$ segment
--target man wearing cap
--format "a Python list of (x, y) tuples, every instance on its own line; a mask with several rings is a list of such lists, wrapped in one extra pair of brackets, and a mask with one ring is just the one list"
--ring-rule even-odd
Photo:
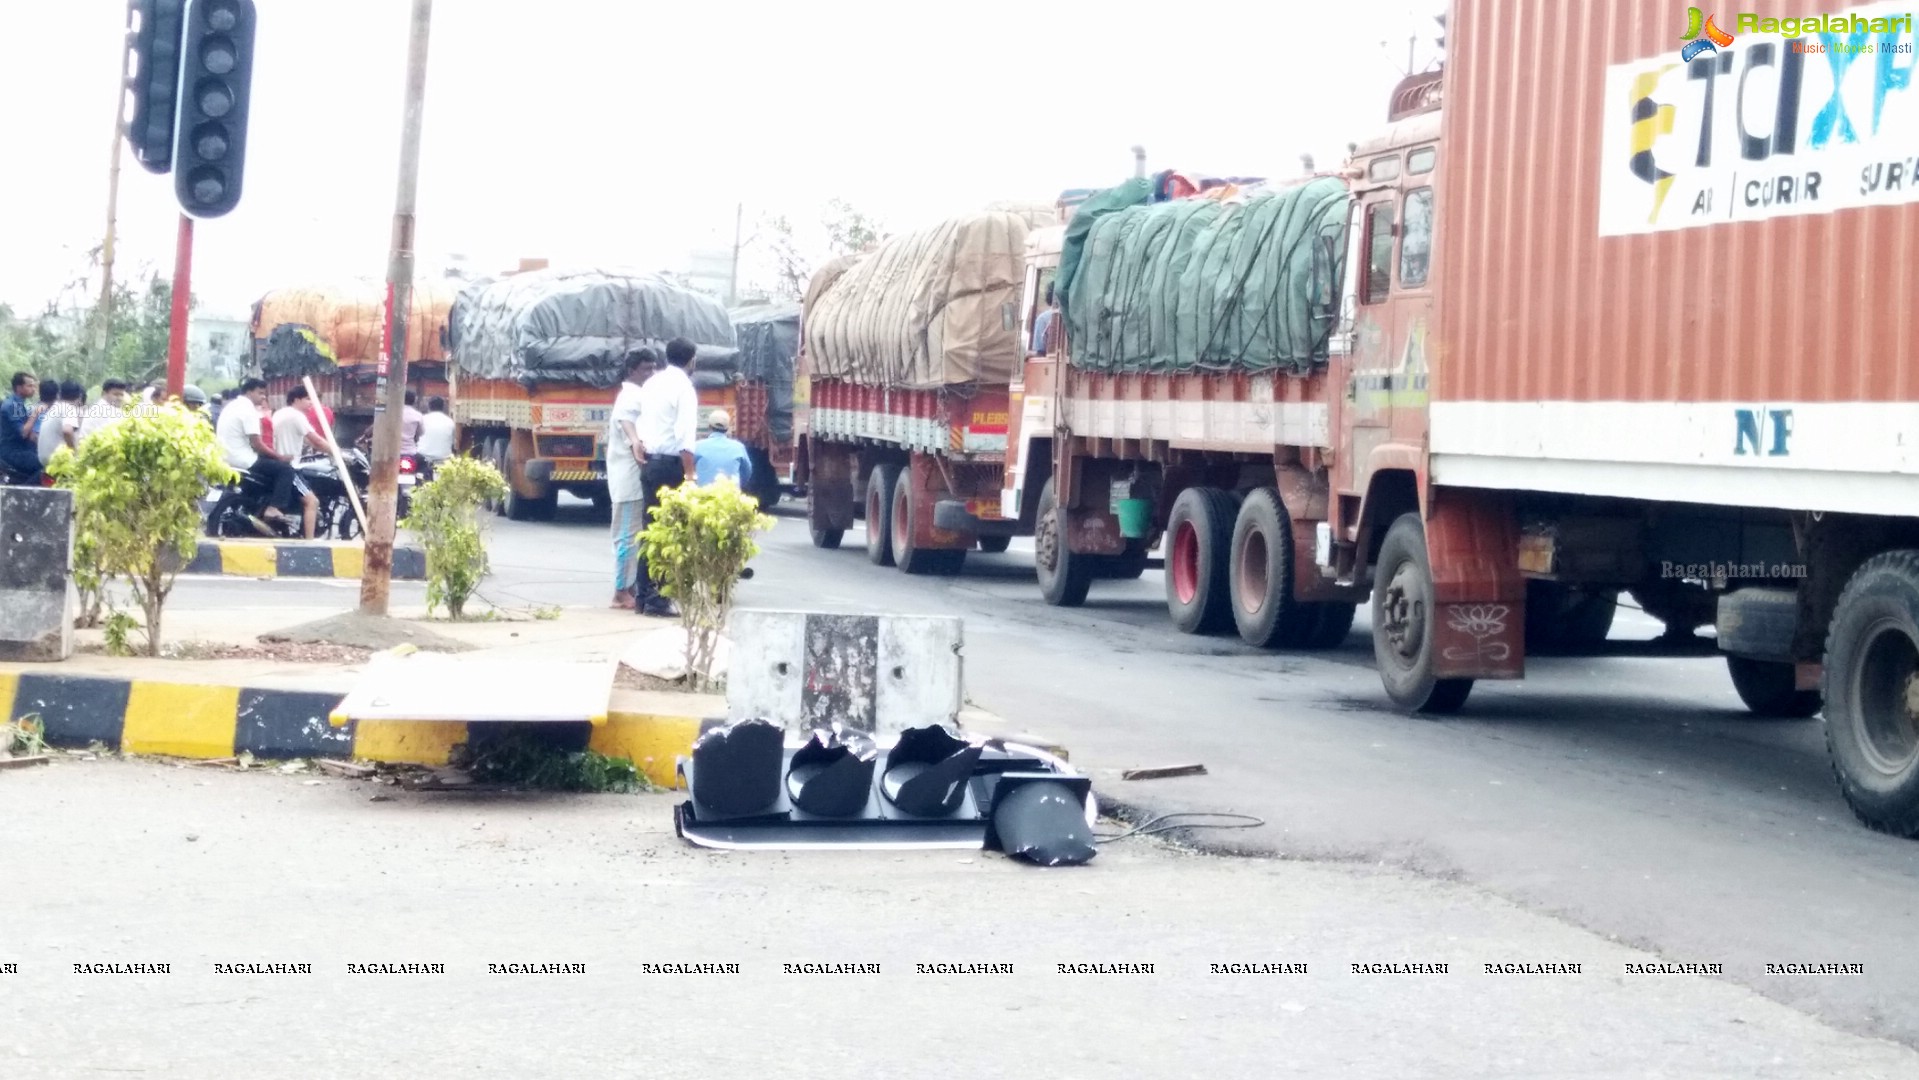
[(709, 434), (695, 445), (696, 481), (701, 486), (709, 485), (721, 476), (731, 477), (739, 487), (745, 488), (752, 476), (751, 461), (744, 445), (730, 436), (730, 418), (724, 410), (715, 410), (708, 419)]

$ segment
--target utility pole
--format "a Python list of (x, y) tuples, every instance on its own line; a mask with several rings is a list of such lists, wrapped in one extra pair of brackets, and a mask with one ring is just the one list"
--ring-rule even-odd
[(738, 275), (742, 241), (743, 202), (736, 204), (736, 226), (734, 239), (728, 297), (728, 307), (736, 306), (738, 302)]
[(107, 226), (102, 248), (102, 282), (101, 299), (96, 309), (97, 331), (96, 345), (98, 358), (104, 363), (109, 354), (111, 343), (115, 249), (117, 226), (117, 199), (121, 166), (124, 126), (126, 63), (124, 55), (121, 86), (116, 98), (115, 120), (110, 162)]
[(1146, 175), (1146, 151), (1144, 147), (1137, 145), (1131, 148), (1135, 161), (1135, 179), (1143, 179)]
[(194, 225), (193, 219), (183, 212), (179, 219), (176, 247), (176, 262), (172, 286), (170, 335), (167, 363), (167, 384), (166, 397), (176, 397), (181, 394), (185, 379), (190, 311), (191, 277)]
[(386, 333), (378, 375), (370, 492), (370, 517), (365, 538), (360, 614), (385, 617), (388, 613), (394, 536), (396, 528), (399, 444), (407, 371), (407, 320), (411, 305), (420, 138), (422, 127), (432, 0), (413, 0), (401, 157), (388, 272)]

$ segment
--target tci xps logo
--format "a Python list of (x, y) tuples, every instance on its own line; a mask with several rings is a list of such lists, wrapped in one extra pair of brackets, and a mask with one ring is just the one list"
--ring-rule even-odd
[(1689, 42), (1681, 51), (1681, 62), (1689, 62), (1702, 53), (1731, 47), (1735, 39), (1717, 27), (1712, 16), (1705, 13), (1699, 7), (1690, 7), (1687, 11), (1688, 26), (1682, 40)]
[(1625, 235), (1919, 202), (1919, 89), (1915, 84), (1913, 0), (1873, 0), (1835, 13), (1786, 19), (1689, 7), (1677, 56), (1670, 50), (1606, 68), (1599, 235)]

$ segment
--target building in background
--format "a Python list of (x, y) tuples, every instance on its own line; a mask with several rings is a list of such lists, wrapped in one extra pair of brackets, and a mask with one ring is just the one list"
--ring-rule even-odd
[(243, 376), (250, 362), (251, 331), (249, 319), (217, 311), (198, 311), (193, 314), (189, 323), (188, 346), (188, 378), (209, 381), (236, 381)]

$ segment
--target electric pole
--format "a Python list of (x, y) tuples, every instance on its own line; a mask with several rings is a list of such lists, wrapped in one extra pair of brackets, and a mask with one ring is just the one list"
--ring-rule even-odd
[(738, 275), (742, 241), (743, 202), (736, 204), (736, 224), (728, 296), (728, 307), (736, 306), (738, 302)]
[(378, 370), (369, 515), (365, 539), (360, 614), (374, 616), (388, 615), (394, 536), (396, 528), (399, 449), (407, 370), (407, 322), (411, 306), (418, 174), (432, 0), (413, 0), (401, 154), (387, 281), (387, 305), (384, 349)]
[(117, 224), (117, 201), (125, 120), (127, 65), (124, 58), (119, 91), (116, 96), (115, 120), (109, 172), (109, 199), (106, 230), (102, 248), (102, 285), (101, 298), (96, 310), (98, 356), (104, 363), (110, 351), (115, 251)]

